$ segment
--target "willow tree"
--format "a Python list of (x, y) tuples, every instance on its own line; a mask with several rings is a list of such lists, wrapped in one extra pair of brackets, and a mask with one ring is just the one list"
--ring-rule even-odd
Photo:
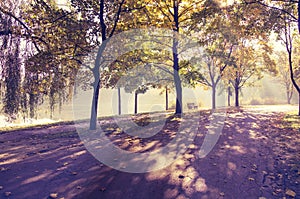
[(49, 1), (33, 0), (30, 5), (26, 9), (26, 15), (23, 16), (23, 20), (30, 29), (30, 34), (34, 36), (35, 43), (38, 49), (32, 49), (31, 53), (25, 64), (25, 86), (26, 84), (25, 90), (29, 96), (29, 100), (31, 116), (33, 117), (34, 105), (46, 96), (49, 100), (50, 116), (51, 118), (56, 104), (60, 105), (58, 106), (61, 111), (62, 103), (72, 98), (74, 83), (75, 82), (74, 78), (82, 61), (84, 56), (89, 53), (89, 45), (86, 37), (87, 31), (86, 24), (78, 18), (79, 14), (72, 10), (60, 9), (55, 2), (51, 0)]
[[(5, 8), (6, 13), (2, 11), (5, 9), (0, 9), (0, 18), (1, 22), (0, 27), (0, 46), (1, 52), (0, 63), (2, 66), (0, 72), (1, 72), (0, 77), (4, 85), (5, 90), (3, 99), (3, 107), (4, 113), (8, 115), (10, 121), (11, 120), (16, 119), (18, 112), (20, 109), (20, 105), (21, 75), (21, 39), (14, 33), (17, 31), (15, 27), (19, 25), (15, 18), (10, 15), (20, 16), (21, 12), (20, 8), (14, 8), (20, 6), (21, 1), (17, 0), (9, 0), (11, 1), (0, 2), (0, 7)], [(11, 15), (6, 14), (11, 12)]]

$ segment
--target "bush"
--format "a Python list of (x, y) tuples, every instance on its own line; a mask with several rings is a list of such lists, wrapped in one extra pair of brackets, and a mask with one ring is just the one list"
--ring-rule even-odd
[(267, 98), (264, 100), (264, 104), (267, 105), (274, 105), (279, 104), (278, 101), (275, 100), (271, 98)]
[(262, 105), (262, 104), (261, 100), (257, 99), (253, 99), (250, 101), (250, 105)]

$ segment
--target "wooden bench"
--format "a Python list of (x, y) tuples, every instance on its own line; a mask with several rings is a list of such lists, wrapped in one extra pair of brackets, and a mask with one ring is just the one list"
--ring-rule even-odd
[(199, 107), (194, 103), (187, 103), (187, 108), (190, 109), (196, 109)]

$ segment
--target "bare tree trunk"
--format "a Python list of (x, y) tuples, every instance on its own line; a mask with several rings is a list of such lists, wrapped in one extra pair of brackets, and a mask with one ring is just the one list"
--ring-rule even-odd
[(239, 107), (239, 89), (237, 85), (235, 85), (235, 107)]
[[(293, 48), (292, 47), (292, 41), (291, 28), (289, 23), (285, 22), (285, 41), (286, 48), (288, 55), (289, 66), (290, 74), (290, 78), (292, 82), (293, 85), (298, 93), (299, 96), (300, 94), (300, 88), (295, 79), (293, 70), (292, 53)], [(300, 17), (300, 0), (298, 3), (298, 14)], [(300, 117), (300, 99), (298, 104), (299, 108), (298, 114)], [(298, 29), (300, 26), (300, 21), (298, 18)], [(300, 32), (300, 29), (299, 30)]]
[(230, 101), (231, 91), (230, 87), (228, 87), (228, 106), (231, 106)]
[[(173, 73), (175, 86), (176, 92), (176, 107), (175, 114), (181, 114), (182, 112), (182, 89), (181, 80), (179, 74), (179, 64), (178, 51), (177, 53), (178, 47), (178, 41), (176, 35), (177, 34), (174, 34), (173, 43)], [(179, 33), (179, 21), (178, 6), (178, 2), (177, 0), (173, 0), (174, 15), (174, 19), (175, 25), (174, 29), (173, 29), (175, 33)]]
[(75, 87), (74, 83), (69, 83), (68, 88), (68, 93), (67, 102), (71, 102), (72, 101), (75, 89)]
[(212, 85), (212, 109), (216, 109), (216, 86), (214, 85)]
[[(290, 73), (290, 77), (294, 87), (295, 87), (297, 91), (299, 96), (300, 96), (300, 89), (294, 77), (293, 69), (292, 60), (292, 47), (290, 44), (290, 50), (288, 50), (289, 65)], [(299, 108), (298, 114), (300, 117), (300, 99), (298, 104)]]
[(287, 91), (287, 103), (290, 104), (291, 104), (291, 96), (289, 91)]
[(298, 97), (298, 114), (300, 117), (300, 93), (297, 94), (299, 94)]
[[(35, 107), (36, 95), (32, 93), (30, 93), (29, 96), (29, 110), (30, 108), (29, 115), (32, 120), (35, 116)], [(52, 119), (52, 116), (51, 117)]]
[(166, 99), (166, 103), (165, 101), (166, 105), (166, 112), (169, 108), (168, 107), (168, 88), (166, 85), (165, 90), (166, 88), (165, 92), (166, 96), (165, 94)]
[(92, 106), (91, 111), (90, 126), (90, 130), (96, 130), (98, 107), (99, 94), (100, 86), (100, 82), (99, 78), (96, 78), (95, 76), (95, 80), (93, 88), (93, 93)]
[(101, 58), (104, 50), (106, 46), (106, 42), (105, 44), (106, 39), (107, 27), (104, 20), (104, 0), (100, 0), (100, 7), (99, 18), (101, 27), (101, 31), (102, 43), (98, 51), (97, 56), (95, 61), (95, 65), (92, 71), (94, 76), (93, 92), (92, 103), (91, 113), (90, 124), (90, 130), (96, 130), (97, 123), (98, 105), (99, 96), (100, 82), (100, 70), (99, 72), (101, 62)]
[(137, 114), (137, 110), (138, 100), (138, 94), (139, 93), (135, 92), (135, 97), (134, 110), (134, 114)]
[(121, 115), (121, 90), (119, 86), (118, 89), (118, 114)]

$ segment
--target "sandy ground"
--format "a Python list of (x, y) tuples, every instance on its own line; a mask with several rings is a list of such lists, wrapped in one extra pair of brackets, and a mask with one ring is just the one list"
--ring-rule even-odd
[[(234, 110), (228, 111), (222, 134), (214, 148), (205, 158), (197, 158), (197, 153), (202, 143), (206, 131), (208, 112), (204, 111), (199, 115), (199, 128), (193, 144), (190, 145), (184, 155), (164, 169), (147, 173), (135, 174), (118, 171), (107, 166), (98, 161), (88, 152), (79, 137), (73, 124), (34, 128), (9, 132), (0, 132), (0, 198), (23, 199), (68, 198), (89, 199), (171, 199), (175, 198), (210, 199), (224, 198), (233, 199), (241, 198), (245, 199), (272, 198), (300, 198), (300, 152), (299, 148), (300, 136), (299, 130), (283, 128), (281, 122), (284, 115), (284, 110), (246, 108), (242, 110)], [(162, 145), (170, 140), (169, 134), (160, 133), (153, 138), (138, 141), (125, 135), (111, 132), (108, 136), (119, 145), (129, 150), (143, 149), (145, 143), (154, 143)]]

